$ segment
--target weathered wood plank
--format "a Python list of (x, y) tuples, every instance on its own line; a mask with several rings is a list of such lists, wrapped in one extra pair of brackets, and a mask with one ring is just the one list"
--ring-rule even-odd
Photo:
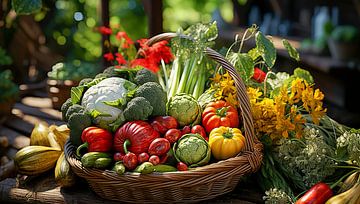
[(58, 111), (51, 108), (45, 108), (33, 107), (20, 103), (16, 103), (14, 106), (14, 108), (21, 110), (21, 112), (25, 114), (34, 116), (38, 117), (43, 118), (54, 120), (61, 120), (61, 112)]
[(9, 145), (17, 149), (20, 149), (26, 146), (30, 145), (30, 138), (19, 133), (6, 127), (1, 127), (0, 130), (0, 135), (6, 136), (8, 139)]
[(52, 103), (50, 98), (46, 98), (32, 97), (25, 97), (21, 100), (21, 104), (22, 103), (26, 105), (34, 107), (47, 108), (52, 108)]
[(36, 117), (28, 115), (24, 115), (21, 111), (17, 109), (13, 109), (13, 114), (15, 114), (6, 121), (4, 125), (5, 126), (28, 136), (30, 135), (35, 125), (39, 123), (44, 121), (48, 123), (50, 125), (54, 124), (57, 125), (61, 125), (65, 123), (63, 121), (46, 119)]
[(114, 204), (119, 202), (114, 202), (105, 200), (101, 198), (96, 195), (85, 185), (80, 184), (68, 189), (61, 188), (56, 186), (52, 187), (53, 183), (48, 181), (38, 182), (42, 187), (36, 191), (32, 190), (37, 188), (36, 187), (24, 188), (19, 188), (16, 183), (16, 179), (12, 178), (8, 178), (0, 183), (0, 202), (4, 202), (6, 203), (10, 202), (15, 203), (47, 203), (51, 204), (56, 203), (68, 203), (89, 204), (87, 203), (102, 204), (104, 203), (109, 204)]
[(1, 181), (7, 178), (11, 177), (16, 176), (15, 165), (14, 166), (14, 161), (9, 161), (9, 162), (2, 166), (0, 166), (0, 181)]

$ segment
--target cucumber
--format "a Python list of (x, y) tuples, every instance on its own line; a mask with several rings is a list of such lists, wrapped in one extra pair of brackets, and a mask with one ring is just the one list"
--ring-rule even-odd
[(174, 167), (169, 165), (162, 164), (158, 164), (160, 165), (151, 166), (147, 166), (143, 169), (141, 173), (143, 174), (147, 174), (155, 172), (173, 172), (178, 170)]
[(125, 167), (123, 163), (121, 162), (123, 161), (119, 161), (117, 162), (116, 162), (112, 170), (114, 171), (119, 175), (121, 175), (125, 173)]
[(150, 170), (152, 166), (153, 168), (153, 164), (149, 162), (145, 162), (143, 163), (136, 167), (137, 168), (133, 171), (139, 173), (144, 173), (142, 172), (146, 169), (149, 169), (150, 167)]
[(89, 168), (90, 168), (94, 167), (95, 163), (96, 160), (100, 158), (110, 158), (111, 160), (111, 155), (107, 153), (99, 152), (91, 152), (84, 154), (81, 159), (81, 162), (84, 167)]
[(154, 168), (154, 172), (172, 172), (177, 171), (177, 168), (176, 168), (172, 166), (163, 164), (160, 164), (153, 167)]
[(96, 160), (95, 159), (94, 168), (103, 169), (104, 169), (111, 165), (112, 161), (112, 159), (110, 158), (100, 158)]

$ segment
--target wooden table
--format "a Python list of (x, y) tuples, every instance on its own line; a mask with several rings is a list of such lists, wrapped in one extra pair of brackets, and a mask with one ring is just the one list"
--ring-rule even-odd
[[(5, 174), (11, 178), (1, 179), (1, 175), (10, 167), (0, 166), (0, 203), (82, 203), (86, 204), (95, 203), (107, 203), (111, 204), (116, 202), (105, 200), (101, 198), (91, 191), (86, 182), (79, 178), (79, 180), (74, 187), (67, 189), (61, 188), (55, 184), (53, 172), (33, 178), (15, 178), (14, 170)], [(41, 121), (46, 121), (49, 125), (53, 124), (60, 125), (65, 123), (61, 121), (61, 113), (52, 108), (51, 101), (46, 95), (40, 93), (36, 96), (25, 97), (15, 105), (12, 111), (13, 115), (6, 120), (4, 124), (0, 125), (0, 136), (7, 136), (9, 140), (9, 146), (6, 152), (8, 158), (13, 159), (18, 149), (29, 145), (31, 132), (35, 125)], [(218, 198), (201, 203), (237, 203), (241, 204), (262, 203), (262, 195), (257, 186), (254, 186), (254, 178), (249, 177), (247, 181), (241, 181), (234, 191)]]

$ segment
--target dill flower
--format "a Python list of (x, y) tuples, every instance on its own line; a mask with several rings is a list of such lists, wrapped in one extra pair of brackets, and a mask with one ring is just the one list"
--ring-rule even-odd
[(275, 188), (271, 188), (271, 189), (265, 192), (265, 196), (263, 196), (263, 200), (265, 201), (265, 204), (290, 204), (292, 203), (291, 199), (283, 190)]
[(295, 185), (303, 190), (305, 190), (335, 172), (335, 161), (332, 159), (334, 155), (334, 149), (325, 142), (322, 134), (318, 129), (306, 127), (304, 130), (304, 136), (300, 139), (282, 139), (279, 146), (276, 149), (276, 156), (281, 165), (287, 173), (287, 176), (293, 181)]
[(354, 164), (358, 166), (360, 166), (360, 135), (359, 133), (355, 133), (350, 131), (346, 131), (339, 137), (337, 139), (336, 144), (339, 151), (339, 149), (343, 149), (346, 151), (348, 159), (349, 160)]

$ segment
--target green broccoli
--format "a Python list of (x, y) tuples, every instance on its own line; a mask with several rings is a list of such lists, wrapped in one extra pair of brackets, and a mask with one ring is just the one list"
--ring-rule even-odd
[(73, 105), (71, 99), (72, 98), (68, 98), (62, 105), (61, 107), (62, 119), (63, 120), (66, 122), (68, 121), (68, 118), (66, 118), (66, 114), (69, 108)]
[(107, 78), (111, 77), (111, 74), (107, 73), (100, 73), (96, 75), (95, 78), (95, 79), (100, 78), (104, 78), (102, 77)]
[(147, 101), (144, 97), (135, 97), (129, 101), (123, 113), (125, 118), (127, 121), (142, 120), (147, 120), (148, 118), (151, 114), (153, 110), (153, 108), (150, 103), (151, 102)]
[(83, 113), (84, 111), (84, 107), (80, 105), (76, 104), (75, 104), (71, 106), (70, 106), (66, 112), (65, 117), (65, 121), (68, 121), (73, 114), (78, 113)]
[(79, 86), (84, 85), (92, 81), (94, 79), (90, 78), (86, 78), (82, 79), (79, 83)]
[(138, 87), (138, 88), (135, 93), (134, 97), (143, 97), (148, 101), (149, 101), (153, 109), (151, 116), (155, 116), (164, 115), (166, 114), (167, 95), (159, 84), (155, 82), (148, 82)]
[(92, 125), (91, 117), (87, 114), (83, 112), (81, 113), (73, 113), (69, 119), (67, 124), (70, 130), (70, 139), (71, 143), (77, 146), (81, 144), (82, 143), (81, 139), (81, 135), (83, 130), (88, 127)]
[(145, 68), (139, 70), (136, 75), (134, 81), (137, 85), (141, 85), (147, 82), (154, 82), (159, 83), (157, 76), (151, 71)]
[(105, 69), (104, 70), (102, 73), (107, 74), (111, 77), (118, 76), (118, 75), (115, 70), (114, 66), (109, 66), (111, 67), (108, 67)]

